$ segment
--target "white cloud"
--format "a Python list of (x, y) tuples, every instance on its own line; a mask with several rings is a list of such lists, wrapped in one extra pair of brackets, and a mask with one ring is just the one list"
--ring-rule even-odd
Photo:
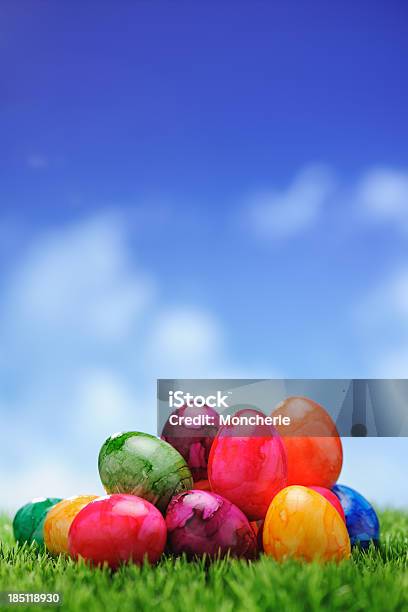
[[(408, 376), (408, 262), (404, 261), (394, 265), (394, 269), (374, 287), (368, 290), (355, 309), (355, 323), (364, 339), (367, 366), (371, 376), (396, 378)], [(379, 167), (368, 170), (358, 181), (351, 198), (353, 205), (366, 223), (377, 223), (383, 228), (386, 224), (393, 225), (399, 230), (404, 232), (408, 231), (408, 172), (385, 167)]]
[(323, 209), (329, 202), (335, 191), (335, 181), (333, 172), (326, 166), (314, 165), (305, 168), (296, 176), (292, 184), (284, 191), (273, 190), (258, 194), (251, 199), (247, 211), (247, 218), (255, 234), (262, 238), (271, 239), (283, 239), (290, 238), (311, 229), (318, 220)]
[(388, 221), (396, 223), (401, 228), (408, 231), (408, 172), (384, 167), (380, 167), (371, 169), (364, 174), (358, 184), (355, 191), (355, 201), (357, 205), (366, 216), (375, 221), (380, 222)]
[(383, 354), (377, 357), (378, 364), (377, 367), (380, 376), (384, 378), (408, 378), (408, 341), (402, 346), (393, 348), (383, 352)]
[(38, 453), (32, 457), (30, 461), (17, 469), (12, 469), (1, 464), (0, 471), (0, 477), (4, 493), (1, 500), (1, 511), (12, 512), (32, 499), (38, 497), (58, 497), (65, 498), (73, 495), (88, 494), (103, 495), (104, 491), (98, 479), (96, 471), (93, 473), (88, 470), (79, 470), (68, 460), (52, 460)]
[(35, 170), (39, 170), (47, 168), (49, 163), (48, 158), (43, 155), (39, 154), (33, 154), (27, 157), (27, 165), (31, 168)]
[(357, 316), (359, 322), (369, 326), (398, 320), (402, 323), (408, 323), (408, 265), (402, 265), (387, 278), (382, 280), (379, 284), (370, 290), (361, 302), (356, 310)]
[(42, 326), (49, 334), (59, 329), (65, 334), (85, 334), (99, 341), (120, 340), (129, 333), (152, 298), (152, 282), (140, 273), (136, 273), (126, 246), (125, 231), (122, 219), (113, 215), (101, 216), (46, 235), (29, 250), (16, 273), (8, 291), (10, 317), (29, 327)]
[(206, 377), (211, 370), (215, 375), (216, 368), (220, 361), (223, 349), (222, 333), (219, 325), (212, 315), (199, 309), (185, 308), (178, 309), (164, 310), (157, 316), (152, 334), (148, 342), (148, 353), (147, 357), (150, 363), (154, 363), (161, 377), (175, 377), (179, 375), (185, 377)]
[(301, 169), (286, 189), (280, 190), (272, 188), (255, 194), (250, 198), (245, 211), (245, 222), (259, 238), (270, 240), (290, 239), (310, 231), (329, 210), (329, 203), (333, 204), (332, 209), (347, 213), (337, 220), (337, 231), (341, 226), (345, 230), (344, 218), (357, 222), (354, 226), (361, 231), (361, 221), (367, 226), (383, 223), (394, 224), (399, 231), (408, 232), (408, 171), (389, 167), (372, 167), (362, 174), (354, 184), (336, 181), (337, 173), (329, 165), (311, 165)]
[(102, 440), (107, 437), (116, 429), (124, 429), (129, 423), (131, 416), (139, 402), (137, 401), (134, 390), (120, 374), (109, 369), (90, 368), (85, 370), (81, 373), (77, 386), (73, 391), (73, 402), (79, 414), (75, 423), (78, 429), (78, 433), (87, 436), (90, 429)]
[(342, 438), (343, 447), (344, 463), (339, 483), (350, 486), (358, 491), (366, 498), (382, 507), (408, 508), (408, 489), (405, 485), (406, 479), (406, 458), (407, 442), (406, 438)]
[(382, 378), (403, 378), (408, 377), (408, 265), (402, 265), (387, 277), (379, 282), (360, 302), (355, 309), (355, 325), (364, 338), (364, 343), (366, 354), (366, 359), (371, 376), (376, 376)]

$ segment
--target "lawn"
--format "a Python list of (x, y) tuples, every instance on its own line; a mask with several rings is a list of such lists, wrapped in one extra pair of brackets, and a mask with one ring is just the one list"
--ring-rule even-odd
[[(380, 549), (363, 552), (355, 550), (350, 561), (325, 565), (290, 562), (279, 564), (264, 556), (252, 563), (225, 559), (207, 566), (204, 562), (189, 563), (182, 559), (165, 558), (155, 567), (127, 566), (112, 574), (106, 569), (93, 569), (61, 557), (55, 559), (32, 548), (16, 546), (13, 541), (10, 519), (3, 517), (0, 523), (0, 591), (61, 592), (63, 599), (62, 609), (73, 611), (94, 611), (105, 610), (109, 612), (133, 610), (180, 610), (226, 612), (236, 610), (274, 610), (296, 612), (313, 610), (382, 611), (408, 611), (408, 514), (394, 511), (380, 512), (382, 533)], [(37, 605), (23, 608), (37, 610), (42, 606)]]

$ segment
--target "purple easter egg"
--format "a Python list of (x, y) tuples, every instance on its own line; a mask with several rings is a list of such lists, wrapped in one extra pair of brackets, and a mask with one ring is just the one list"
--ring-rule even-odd
[[(208, 458), (213, 441), (218, 431), (219, 425), (219, 414), (214, 410), (206, 405), (200, 407), (184, 405), (173, 412), (164, 425), (161, 437), (178, 451), (182, 455), (191, 471), (194, 481), (206, 480), (208, 478), (207, 473), (207, 468)], [(170, 420), (174, 415), (177, 416), (177, 422), (173, 425)]]
[(257, 553), (257, 543), (255, 534), (247, 519), (241, 510), (226, 499), (215, 493), (194, 489), (177, 495), (172, 499), (168, 507), (165, 518), (168, 531), (168, 541), (172, 552), (176, 554), (184, 553), (189, 558), (206, 554), (210, 557), (218, 556), (223, 557), (228, 553), (234, 557), (254, 558)]

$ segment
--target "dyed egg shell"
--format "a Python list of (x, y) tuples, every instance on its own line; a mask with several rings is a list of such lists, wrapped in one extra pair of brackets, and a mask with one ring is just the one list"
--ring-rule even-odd
[(309, 488), (315, 491), (320, 494), (328, 500), (336, 509), (339, 513), (345, 523), (345, 516), (343, 508), (337, 496), (330, 490), (322, 487), (314, 486), (310, 486)]
[(75, 517), (83, 507), (98, 497), (94, 495), (87, 495), (83, 496), (75, 496), (61, 501), (50, 509), (46, 517), (44, 524), (44, 542), (48, 550), (53, 554), (68, 553), (68, 533), (71, 525)]
[(263, 552), (263, 527), (264, 523), (263, 519), (258, 521), (254, 521), (250, 522), (251, 527), (253, 530), (257, 540), (257, 544), (258, 550), (259, 552)]
[[(287, 468), (285, 451), (282, 443), (274, 428), (266, 425), (256, 426), (242, 426), (226, 425), (221, 427), (212, 445), (209, 458), (208, 469), (210, 485), (213, 491), (225, 497), (241, 509), (250, 521), (263, 519), (275, 494), (287, 484)], [(256, 410), (248, 409), (236, 413), (235, 417), (264, 415)]]
[(13, 530), (15, 539), (20, 543), (28, 542), (29, 543), (36, 542), (39, 546), (44, 546), (43, 528), (47, 513), (54, 505), (61, 501), (61, 498), (43, 498), (36, 498), (19, 509), (16, 514), (13, 521)]
[(374, 509), (371, 505), (361, 494), (349, 487), (342, 485), (335, 485), (332, 490), (338, 498), (344, 510), (345, 516), (346, 524), (352, 545), (358, 545), (363, 548), (367, 548), (372, 540), (373, 544), (378, 544), (379, 540), (380, 527), (378, 518)]
[(176, 554), (185, 553), (189, 558), (206, 555), (213, 557), (219, 555), (223, 558), (228, 552), (231, 556), (238, 557), (253, 558), (256, 554), (257, 548), (255, 535), (245, 515), (229, 501), (217, 494), (200, 490), (192, 490), (177, 495), (171, 501), (166, 512), (166, 523), (168, 531), (168, 541), (172, 552)]
[(336, 510), (324, 497), (312, 490), (302, 486), (289, 486), (278, 493), (274, 498), (268, 510), (265, 520), (263, 531), (263, 540), (264, 552), (279, 561), (291, 558), (307, 560), (338, 561), (348, 558), (351, 552), (350, 541), (345, 524)]
[(319, 486), (330, 489), (338, 479), (341, 470), (343, 458), (342, 445), (335, 424), (330, 416), (324, 408), (315, 402), (305, 397), (289, 397), (278, 405), (271, 416), (280, 415), (290, 417), (291, 421), (289, 426), (280, 425), (276, 427), (280, 434), (287, 453), (288, 469), (288, 485), (296, 484), (306, 486)]
[(258, 537), (259, 529), (259, 524), (263, 522), (261, 521), (252, 521), (251, 520), (250, 525), (256, 537)]
[(98, 464), (100, 477), (107, 493), (126, 493), (142, 497), (157, 506), (161, 512), (165, 511), (170, 500), (175, 494), (191, 488), (193, 483), (190, 471), (183, 457), (168, 443), (148, 434), (136, 432), (128, 432), (113, 435), (105, 441), (100, 451)]
[(68, 541), (69, 553), (75, 558), (80, 557), (94, 565), (101, 565), (106, 563), (113, 569), (124, 563), (132, 563), (140, 564), (146, 559), (151, 563), (157, 562), (164, 550), (166, 542), (166, 526), (163, 517), (157, 508), (144, 499), (132, 495), (116, 494), (98, 498), (83, 507), (74, 519), (69, 530)]
[(186, 405), (176, 410), (172, 413), (180, 417), (210, 417), (210, 423), (214, 421), (214, 425), (187, 425), (183, 423), (178, 425), (172, 425), (168, 419), (162, 431), (162, 439), (172, 445), (184, 458), (191, 472), (194, 481), (207, 480), (207, 470), (208, 458), (211, 446), (219, 427), (219, 416), (217, 412), (211, 408), (205, 405), (202, 407), (190, 407)]
[(202, 480), (194, 482), (194, 489), (199, 490), (207, 491), (211, 491), (211, 487), (210, 484), (208, 480)]

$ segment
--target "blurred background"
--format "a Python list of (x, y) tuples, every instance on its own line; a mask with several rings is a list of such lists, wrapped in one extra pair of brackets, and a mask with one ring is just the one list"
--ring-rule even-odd
[[(102, 442), (111, 433), (127, 428), (156, 432), (156, 378), (223, 377), (408, 377), (408, 88), (406, 74), (408, 43), (408, 6), (401, 0), (370, 2), (144, 2), (2, 1), (0, 5), (0, 435), (0, 507), (11, 510), (34, 496), (101, 492), (96, 459)], [(345, 463), (341, 482), (354, 487), (381, 506), (408, 507), (407, 469), (408, 439), (344, 439)]]

